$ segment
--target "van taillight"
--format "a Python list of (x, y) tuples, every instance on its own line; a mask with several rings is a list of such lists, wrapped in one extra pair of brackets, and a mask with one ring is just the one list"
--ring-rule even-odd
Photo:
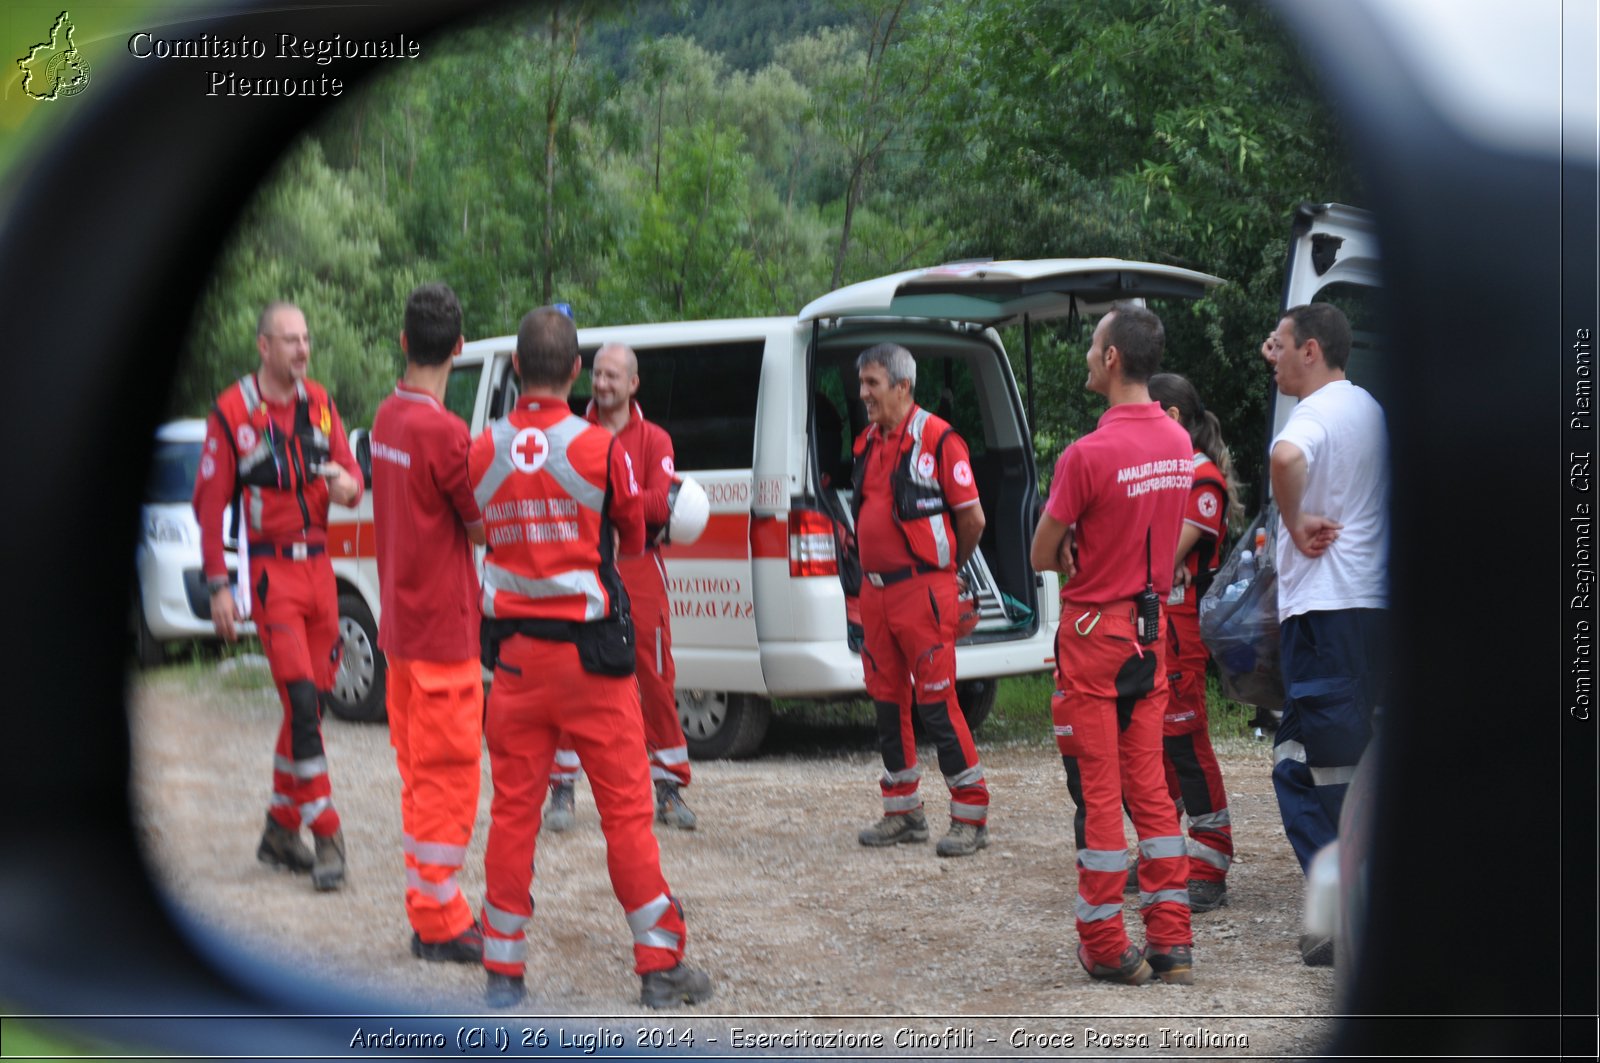
[(788, 517), (789, 567), (791, 576), (838, 576), (838, 569), (833, 524), (826, 514), (813, 510), (791, 509)]

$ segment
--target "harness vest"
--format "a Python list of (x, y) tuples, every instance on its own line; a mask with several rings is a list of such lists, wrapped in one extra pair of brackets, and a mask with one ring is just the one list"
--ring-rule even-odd
[(1221, 566), (1222, 556), (1221, 544), (1226, 541), (1227, 531), (1226, 517), (1228, 504), (1227, 486), (1220, 470), (1206, 454), (1198, 452), (1193, 456), (1194, 476), (1191, 491), (1206, 486), (1215, 487), (1221, 495), (1222, 518), (1219, 522), (1219, 532), (1215, 539), (1202, 535), (1191, 553), (1197, 559), (1194, 573), (1195, 601), (1203, 597)]
[(242, 496), (249, 498), (245, 510), (250, 531), (268, 536), (292, 535), (326, 527), (329, 502), (328, 484), (314, 470), (331, 458), (332, 403), (321, 385), (303, 380), (296, 382), (292, 433), (284, 433), (272, 420), (254, 374), (247, 374), (220, 395), (212, 410), (222, 426), (235, 460), (234, 494), (231, 503), (237, 518)]
[[(900, 454), (890, 473), (891, 510), (896, 524), (906, 539), (910, 552), (918, 561), (942, 570), (953, 568), (955, 556), (955, 536), (948, 512), (949, 508), (937, 477), (942, 446), (953, 430), (948, 423), (919, 406), (914, 408), (902, 438)], [(852, 516), (859, 525), (863, 486), (871, 453), (881, 434), (878, 425), (871, 426), (857, 438), (853, 448), (854, 458)]]
[(616, 444), (608, 432), (570, 414), (549, 425), (541, 425), (535, 412), (518, 409), (489, 427), (494, 454), (481, 479), (472, 486), (484, 518), (488, 545), (483, 571), (482, 611), (485, 619), (531, 619), (583, 623), (615, 619), (626, 612), (627, 600), (614, 562), (612, 525), (608, 516), (610, 447)]

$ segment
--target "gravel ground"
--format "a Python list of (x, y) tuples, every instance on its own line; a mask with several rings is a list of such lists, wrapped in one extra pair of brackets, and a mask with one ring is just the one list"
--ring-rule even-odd
[[(876, 757), (866, 728), (832, 728), (752, 761), (697, 763), (687, 798), (701, 819), (695, 833), (657, 828), (664, 868), (690, 922), (689, 960), (712, 974), (717, 995), (699, 1008), (653, 1015), (648, 1027), (619, 1025), (627, 1049), (675, 1047), (663, 1040), (693, 1029), (698, 1053), (830, 1051), (820, 1036), (838, 1030), (879, 1056), (1313, 1056), (1330, 1034), (1334, 974), (1302, 965), (1296, 948), (1303, 881), (1277, 818), (1265, 746), (1246, 742), (1221, 751), (1239, 853), (1230, 876), (1230, 905), (1195, 918), (1196, 985), (1131, 988), (1090, 982), (1076, 963), (1071, 807), (1058, 757), (1047, 746), (979, 744), (992, 793), (989, 848), (970, 859), (938, 860), (931, 844), (867, 851), (853, 835), (878, 816)], [(265, 957), (391, 1002), (394, 1014), (482, 1014), (482, 971), (470, 966), (425, 964), (410, 957), (403, 901), (397, 778), (385, 728), (329, 720), (324, 734), (351, 864), (346, 887), (316, 895), (305, 878), (271, 871), (253, 859), (270, 783), (270, 757), (280, 709), (263, 672), (224, 676), (208, 666), (136, 676), (132, 699), (135, 804), (155, 872), (176, 907)], [(608, 885), (598, 818), (586, 784), (580, 784), (576, 828), (540, 838), (525, 1016), (619, 1018), (641, 1015), (627, 929)], [(486, 757), (478, 823), (460, 885), (475, 903), (483, 895), (482, 860), (491, 791)], [(508, 1027), (513, 1038), (605, 1036), (606, 1024), (525, 1019)], [(1136, 942), (1141, 940), (1135, 902), (1125, 911)], [(930, 814), (943, 798), (930, 790)]]

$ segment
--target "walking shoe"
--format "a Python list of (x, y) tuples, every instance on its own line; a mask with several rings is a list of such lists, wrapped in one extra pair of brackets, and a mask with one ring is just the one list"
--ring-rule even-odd
[(310, 850), (301, 839), (298, 832), (281, 826), (269, 813), (266, 818), (266, 826), (258, 847), (257, 857), (259, 861), (270, 866), (296, 873), (305, 873), (312, 870), (314, 858)]
[(487, 1005), (492, 1008), (506, 1008), (521, 1004), (526, 998), (525, 979), (520, 976), (509, 976), (490, 971), (487, 974), (487, 980), (485, 997)]
[(1117, 966), (1108, 966), (1094, 962), (1090, 957), (1086, 946), (1080, 943), (1077, 954), (1080, 963), (1092, 979), (1117, 982), (1134, 986), (1142, 985), (1150, 980), (1153, 974), (1152, 967), (1131, 943), (1119, 957)]
[(1334, 962), (1334, 944), (1331, 936), (1306, 934), (1300, 937), (1299, 946), (1303, 961), (1306, 966), (1331, 966)]
[(314, 836), (315, 850), (315, 860), (311, 872), (313, 886), (319, 891), (329, 891), (338, 889), (344, 880), (346, 868), (345, 849), (341, 828), (326, 836)]
[(1193, 969), (1192, 946), (1184, 945), (1163, 946), (1147, 945), (1142, 955), (1158, 979), (1169, 984), (1189, 985), (1194, 983)]
[(575, 807), (574, 786), (572, 782), (551, 783), (549, 804), (543, 816), (543, 825), (554, 833), (562, 833), (571, 828), (575, 821)]
[(679, 791), (679, 783), (658, 779), (655, 783), (656, 795), (656, 820), (679, 829), (692, 831), (696, 828), (697, 818), (695, 814), (684, 802)]
[(482, 959), (483, 943), (481, 928), (475, 920), (468, 928), (454, 938), (438, 942), (423, 942), (415, 931), (411, 940), (411, 952), (415, 957), (432, 962), (480, 963)]
[(900, 843), (925, 842), (929, 835), (927, 823), (923, 810), (919, 808), (908, 813), (887, 815), (870, 827), (859, 832), (858, 839), (861, 845), (871, 847), (884, 847)]
[(987, 846), (987, 825), (976, 825), (961, 821), (952, 820), (948, 833), (940, 839), (936, 846), (936, 854), (941, 857), (952, 857), (970, 855)]
[(1227, 905), (1227, 889), (1225, 880), (1195, 880), (1191, 879), (1187, 883), (1191, 911), (1195, 913), (1205, 913)]
[(694, 1004), (709, 999), (713, 993), (708, 975), (681, 962), (672, 969), (648, 972), (641, 977), (641, 1004), (653, 1008), (660, 1008), (683, 1004)]

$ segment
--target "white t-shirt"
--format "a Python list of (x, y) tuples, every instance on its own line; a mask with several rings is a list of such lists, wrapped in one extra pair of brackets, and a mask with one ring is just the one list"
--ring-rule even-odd
[(1308, 469), (1302, 512), (1326, 516), (1344, 525), (1337, 539), (1320, 558), (1310, 558), (1299, 552), (1281, 523), (1277, 535), (1278, 607), (1280, 621), (1304, 612), (1387, 607), (1388, 509), (1388, 433), (1382, 408), (1368, 392), (1344, 379), (1326, 384), (1297, 404), (1272, 445), (1289, 441), (1305, 455)]

